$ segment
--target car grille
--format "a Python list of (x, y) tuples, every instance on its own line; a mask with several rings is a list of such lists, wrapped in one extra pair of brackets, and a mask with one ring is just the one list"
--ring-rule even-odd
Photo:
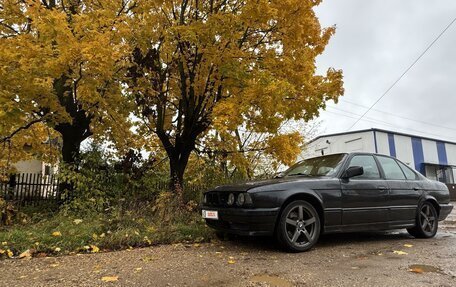
[(206, 194), (206, 205), (210, 206), (219, 207), (232, 207), (227, 204), (229, 195), (230, 193), (234, 193), (237, 199), (237, 192), (220, 192), (212, 191), (207, 193)]

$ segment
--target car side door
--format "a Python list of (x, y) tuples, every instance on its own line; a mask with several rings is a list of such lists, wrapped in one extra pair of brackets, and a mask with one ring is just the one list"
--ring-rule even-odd
[(373, 155), (355, 154), (348, 161), (346, 168), (357, 166), (363, 167), (363, 173), (362, 175), (346, 179), (347, 178), (341, 178), (342, 202), (342, 222), (345, 230), (351, 230), (374, 229), (385, 227), (388, 221), (388, 212), (387, 199), (389, 191), (386, 183), (383, 178), (377, 162)]
[(397, 207), (398, 212), (392, 212), (392, 215), (397, 216), (396, 219), (401, 221), (405, 224), (409, 224), (414, 225), (415, 223), (416, 212), (419, 202), (424, 190), (423, 182), (419, 177), (416, 172), (406, 165), (398, 160), (396, 161), (405, 175), (407, 183), (407, 192), (401, 193), (399, 197), (396, 193), (391, 192), (390, 194), (391, 200), (395, 206), (401, 207), (400, 210)]
[(388, 203), (390, 224), (392, 228), (396, 225), (401, 226), (407, 223), (407, 221), (413, 218), (416, 210), (416, 204), (413, 204), (413, 197), (412, 188), (403, 171), (395, 159), (389, 157), (377, 155), (376, 157), (383, 173), (389, 189), (389, 195), (387, 199)]

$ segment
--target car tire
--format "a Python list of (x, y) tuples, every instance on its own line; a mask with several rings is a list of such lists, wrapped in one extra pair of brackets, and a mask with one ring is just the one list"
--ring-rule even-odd
[(419, 207), (417, 211), (416, 220), (416, 225), (412, 228), (407, 229), (408, 233), (416, 238), (431, 238), (435, 236), (437, 232), (438, 228), (438, 214), (435, 208), (431, 202), (425, 201)]
[(276, 228), (276, 239), (280, 246), (285, 250), (289, 252), (303, 252), (312, 248), (319, 239), (321, 228), (321, 223), (319, 215), (314, 206), (306, 201), (298, 200), (290, 203), (284, 208), (280, 215)]

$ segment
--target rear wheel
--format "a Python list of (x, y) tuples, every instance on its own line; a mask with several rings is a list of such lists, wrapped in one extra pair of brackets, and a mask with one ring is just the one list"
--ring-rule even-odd
[(319, 215), (315, 208), (309, 203), (305, 201), (299, 200), (287, 205), (280, 216), (276, 230), (276, 236), (279, 244), (286, 250), (292, 252), (301, 252), (306, 251), (313, 247), (318, 240), (321, 228)]
[(415, 227), (407, 229), (408, 233), (417, 238), (430, 238), (434, 237), (437, 232), (438, 228), (438, 216), (437, 212), (435, 208), (431, 203), (426, 201), (419, 207), (416, 218), (416, 223)]

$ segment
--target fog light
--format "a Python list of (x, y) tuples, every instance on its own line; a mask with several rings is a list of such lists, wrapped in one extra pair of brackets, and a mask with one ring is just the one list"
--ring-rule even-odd
[(229, 205), (233, 205), (235, 201), (235, 197), (233, 193), (230, 193), (228, 197), (228, 199), (227, 204)]

